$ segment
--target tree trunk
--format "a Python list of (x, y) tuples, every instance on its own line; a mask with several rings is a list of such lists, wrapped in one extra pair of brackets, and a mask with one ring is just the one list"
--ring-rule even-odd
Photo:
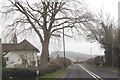
[(105, 65), (108, 66), (112, 66), (112, 51), (110, 47), (106, 49), (104, 50), (106, 50), (105, 53)]
[(50, 39), (49, 35), (45, 35), (44, 38), (44, 40), (42, 44), (42, 50), (41, 59), (40, 66), (44, 67), (48, 67), (48, 63), (49, 53), (49, 39)]

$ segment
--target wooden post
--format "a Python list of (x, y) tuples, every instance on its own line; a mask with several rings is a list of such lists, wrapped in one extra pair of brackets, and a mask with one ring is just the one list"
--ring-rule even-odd
[(36, 80), (39, 80), (40, 70), (39, 72), (40, 68), (38, 60), (38, 56), (37, 58), (37, 64), (36, 75)]
[(39, 78), (39, 67), (37, 65), (36, 76), (36, 80), (40, 79)]

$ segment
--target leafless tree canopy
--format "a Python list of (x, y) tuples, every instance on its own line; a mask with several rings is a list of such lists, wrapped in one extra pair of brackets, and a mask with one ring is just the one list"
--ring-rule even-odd
[[(22, 32), (34, 29), (37, 33), (41, 39), (42, 42), (44, 32), (48, 31), (50, 35), (56, 36), (60, 36), (55, 34), (54, 34), (57, 30), (57, 33), (60, 33), (60, 30), (64, 28), (71, 28), (75, 26), (77, 27), (75, 27), (78, 32), (79, 29), (77, 28), (82, 28), (82, 27), (75, 24), (78, 23), (80, 25), (84, 23), (85, 22), (87, 22), (91, 20), (91, 16), (90, 14), (85, 7), (82, 7), (79, 5), (83, 5), (79, 2), (73, 2), (75, 1), (67, 2), (52, 2), (52, 0), (48, 1), (50, 2), (45, 2), (41, 0), (41, 1), (33, 3), (32, 4), (26, 0), (25, 2), (17, 0), (9, 0), (7, 1), (11, 3), (9, 3), (5, 6), (4, 7), (2, 13), (4, 13), (6, 19), (4, 20), (11, 22), (9, 23), (8, 23), (6, 28), (10, 30), (8, 30), (4, 29), (7, 31), (12, 31), (7, 34), (10, 34), (13, 30), (16, 31), (18, 33), (22, 33)], [(77, 5), (81, 7), (78, 8), (76, 8)]]
[[(21, 0), (8, 0), (8, 3), (5, 5), (4, 6), (2, 13), (5, 14), (6, 21), (9, 21), (9, 23), (6, 22), (7, 27), (5, 29), (8, 33), (9, 34), (14, 31), (19, 34), (20, 33), (27, 31), (32, 30), (38, 34), (40, 41), (42, 45), (42, 51), (41, 60), (43, 56), (45, 58), (41, 61), (44, 63), (47, 63), (44, 61), (47, 61), (49, 54), (49, 43), (51, 36), (55, 36), (60, 37), (61, 31), (64, 28), (72, 31), (72, 33), (78, 34), (80, 35), (83, 29), (84, 31), (88, 30), (84, 27), (91, 21), (93, 21), (93, 16), (88, 12), (86, 8), (82, 6), (82, 3), (76, 0), (77, 1), (59, 2), (54, 2), (51, 0), (46, 1), (42, 0), (34, 1), (34, 3), (32, 3), (26, 0), (27, 1)], [(86, 32), (85, 32), (86, 34), (88, 33)], [(66, 35), (68, 36), (67, 33)], [(69, 36), (71, 36), (70, 34)]]

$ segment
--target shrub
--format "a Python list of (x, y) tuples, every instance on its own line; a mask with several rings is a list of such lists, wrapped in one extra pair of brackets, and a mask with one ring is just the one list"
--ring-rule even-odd
[(61, 65), (57, 64), (51, 64), (47, 66), (49, 67), (48, 68), (42, 67), (40, 67), (40, 76), (42, 76), (48, 73), (51, 73), (56, 71), (62, 68)]
[(91, 64), (94, 65), (94, 58), (91, 58), (86, 61), (87, 64)]
[(3, 72), (2, 75), (3, 73), (2, 77), (5, 78), (11, 78), (9, 77), (16, 78), (35, 78), (36, 76), (36, 70), (34, 69), (20, 68), (3, 68)]
[[(32, 78), (36, 78), (36, 68), (3, 68), (3, 77), (2, 75), (3, 79), (13, 77), (11, 78), (21, 79)], [(55, 64), (51, 64), (47, 67), (49, 68), (41, 67), (39, 67), (40, 72), (39, 76), (42, 76), (48, 73), (51, 73), (56, 71), (62, 68), (61, 65)]]
[[(59, 64), (64, 65), (64, 57), (60, 57), (56, 59)], [(66, 58), (65, 57), (65, 62), (66, 66), (70, 65), (72, 62), (70, 59)]]
[(2, 67), (6, 67), (7, 63), (6, 65), (6, 61), (4, 57), (2, 55)]

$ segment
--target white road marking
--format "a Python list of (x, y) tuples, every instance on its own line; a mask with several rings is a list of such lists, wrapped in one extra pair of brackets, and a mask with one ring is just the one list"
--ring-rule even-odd
[(79, 66), (83, 69), (94, 78), (97, 80), (103, 80), (103, 79), (94, 73), (80, 65)]

